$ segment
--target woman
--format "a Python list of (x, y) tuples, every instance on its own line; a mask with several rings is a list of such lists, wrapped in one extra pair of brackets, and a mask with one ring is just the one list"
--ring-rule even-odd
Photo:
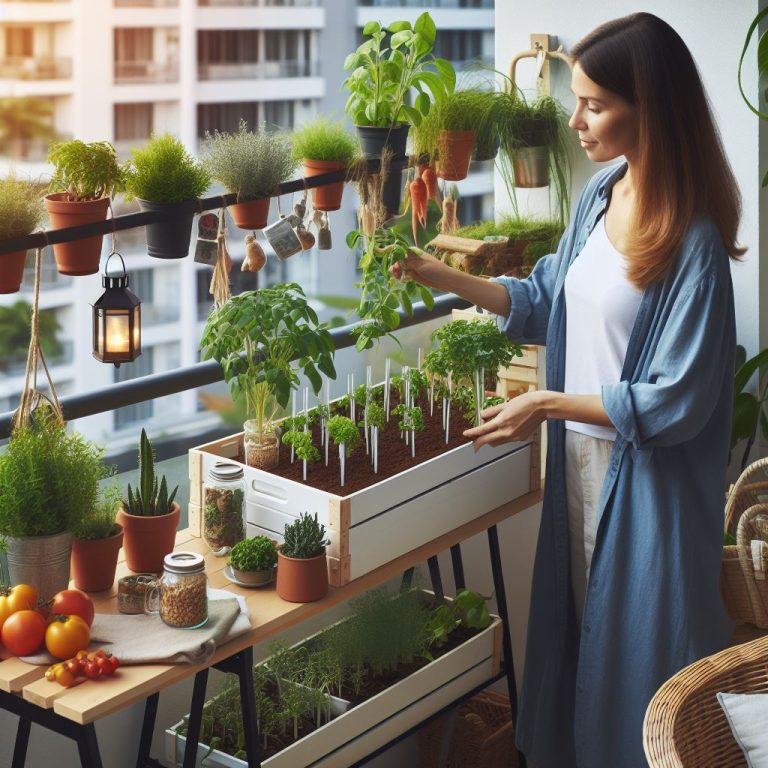
[(535, 563), (524, 679), (517, 737), (521, 750), (537, 768), (632, 768), (646, 765), (641, 739), (644, 712), (657, 687), (682, 667), (725, 646), (730, 630), (719, 597), (724, 482), (729, 442), (735, 339), (734, 307), (729, 262), (744, 253), (735, 243), (740, 213), (740, 200), (692, 56), (676, 32), (656, 16), (642, 12), (604, 24), (575, 46), (572, 87), (577, 102), (570, 123), (591, 161), (624, 160), (595, 174), (584, 190), (556, 254), (542, 258), (526, 280), (503, 278), (490, 282), (454, 271), (426, 254), (410, 256), (402, 270), (419, 281), (458, 294), (502, 317), (506, 333), (517, 342), (546, 344), (547, 390), (526, 394), (482, 413), (484, 424), (464, 433), (478, 446), (525, 438), (546, 419), (549, 443), (544, 504)]

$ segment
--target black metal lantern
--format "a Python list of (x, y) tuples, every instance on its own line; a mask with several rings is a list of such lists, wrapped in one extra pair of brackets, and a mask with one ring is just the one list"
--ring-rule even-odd
[[(117, 368), (122, 362), (131, 362), (141, 354), (141, 342), (140, 299), (128, 288), (129, 280), (122, 257), (119, 253), (114, 252), (108, 257), (101, 283), (105, 290), (93, 305), (93, 356), (102, 362), (114, 363)], [(108, 264), (113, 255), (121, 259), (123, 274), (119, 276), (109, 276), (108, 271)]]

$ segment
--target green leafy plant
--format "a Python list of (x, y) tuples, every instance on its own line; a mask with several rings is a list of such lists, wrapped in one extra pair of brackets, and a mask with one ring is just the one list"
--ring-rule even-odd
[(393, 409), (393, 414), (399, 417), (398, 428), (402, 431), (410, 431), (421, 432), (424, 428), (424, 422), (422, 410), (419, 406), (407, 407), (401, 403)]
[(82, 540), (96, 540), (109, 538), (117, 533), (119, 528), (116, 522), (116, 516), (121, 500), (121, 491), (118, 485), (111, 484), (105, 487), (100, 488), (96, 503), (90, 510), (85, 510), (81, 518), (72, 525), (72, 532), (75, 538)]
[(20, 237), (31, 233), (41, 224), (44, 218), (44, 209), (40, 199), (38, 186), (28, 181), (23, 180), (12, 174), (0, 181), (0, 209), (3, 215), (0, 219), (0, 240)]
[(211, 179), (207, 170), (203, 167), (189, 154), (180, 140), (169, 133), (153, 135), (144, 147), (134, 149), (126, 171), (125, 183), (126, 199), (137, 198), (153, 202), (172, 203), (188, 201), (201, 197), (210, 185)]
[(229, 563), (232, 568), (241, 571), (259, 571), (271, 569), (277, 563), (277, 551), (274, 542), (265, 536), (260, 535), (255, 537), (242, 540), (236, 543), (230, 552)]
[(381, 336), (388, 335), (395, 338), (391, 333), (401, 325), (398, 310), (401, 306), (407, 316), (413, 316), (413, 300), (421, 299), (430, 311), (434, 305), (434, 298), (429, 288), (414, 281), (400, 281), (392, 277), (389, 268), (407, 258), (409, 245), (407, 240), (393, 229), (380, 228), (370, 237), (365, 237), (361, 231), (355, 230), (347, 235), (347, 246), (353, 249), (365, 245), (359, 263), (362, 274), (360, 283), (355, 284), (362, 289), (357, 312), (362, 322), (351, 331), (357, 335), (356, 348), (359, 352), (370, 348)]
[(386, 425), (385, 418), (385, 411), (382, 405), (375, 401), (371, 401), (368, 405), (368, 410), (367, 417), (369, 426), (382, 430)]
[[(445, 59), (436, 58), (433, 53), (436, 37), (436, 28), (430, 14), (422, 13), (413, 25), (406, 21), (396, 21), (384, 29), (378, 21), (369, 21), (363, 29), (364, 41), (345, 61), (344, 69), (352, 73), (342, 84), (351, 92), (345, 110), (355, 125), (388, 128), (404, 122), (418, 125), (429, 112), (433, 102), (441, 100), (454, 89), (456, 77), (452, 65)], [(407, 97), (413, 89), (417, 93), (411, 107)]]
[(237, 133), (223, 133), (215, 130), (213, 134), (207, 133), (201, 149), (203, 165), (214, 179), (222, 183), (231, 193), (236, 193), (241, 200), (270, 197), (274, 195), (279, 185), (290, 178), (295, 170), (290, 139), (286, 134), (268, 132), (264, 124), (257, 133), (249, 131), (246, 121), (241, 119)]
[(319, 393), (322, 383), (321, 372), (331, 378), (337, 377), (333, 362), (335, 347), (329, 331), (319, 320), (299, 284), (285, 283), (236, 295), (220, 307), (213, 309), (207, 320), (200, 343), (204, 359), (216, 359), (220, 364), (234, 396), (245, 396), (249, 418), (256, 419), (258, 435), (262, 435), (271, 429), (268, 407), (272, 398), (283, 408), (287, 406), (291, 391), (298, 387), (299, 377), (290, 362), (294, 360), (307, 377), (315, 393)]
[(351, 455), (360, 441), (360, 435), (357, 427), (353, 421), (349, 418), (341, 415), (335, 415), (329, 419), (327, 427), (329, 435), (335, 444), (339, 446), (344, 445), (346, 457)]
[[(489, 598), (470, 590), (462, 590), (453, 601), (438, 604), (430, 613), (426, 630), (429, 646), (440, 647), (446, 643), (451, 633), (459, 626), (471, 629), (482, 630), (490, 626), (492, 620), (487, 608), (487, 602)], [(432, 660), (431, 652), (426, 652), (426, 657)]]
[(488, 119), (494, 104), (496, 94), (492, 91), (470, 90), (458, 90), (448, 95), (436, 108), (439, 128), (448, 131), (478, 131)]
[[(749, 462), (749, 456), (755, 441), (759, 425), (764, 439), (768, 439), (768, 380), (768, 348), (747, 360), (745, 347), (737, 344), (736, 357), (736, 370), (734, 382), (733, 411), (730, 447), (730, 452), (743, 440), (747, 441), (740, 465), (743, 472)], [(743, 391), (756, 372), (758, 374), (757, 397), (750, 392)]]
[(114, 194), (122, 190), (124, 183), (124, 168), (118, 163), (115, 147), (107, 141), (87, 143), (77, 140), (53, 143), (48, 150), (48, 162), (54, 166), (54, 171), (49, 187), (49, 192), (64, 192), (68, 201), (79, 201), (94, 200)]
[(155, 471), (155, 455), (146, 431), (142, 429), (139, 446), (139, 455), (138, 459), (140, 475), (139, 483), (134, 491), (129, 483), (127, 489), (127, 499), (122, 500), (126, 511), (130, 514), (138, 516), (161, 516), (171, 512), (174, 499), (178, 490), (178, 485), (169, 495), (165, 474), (161, 477), (159, 484)]
[(293, 447), (297, 458), (303, 461), (312, 462), (319, 460), (320, 456), (320, 452), (312, 443), (312, 434), (308, 431), (290, 430), (282, 434), (282, 443)]
[(350, 163), (358, 152), (358, 144), (354, 137), (349, 134), (341, 122), (335, 122), (325, 118), (319, 118), (303, 125), (292, 133), (293, 157), (296, 162), (306, 159), (326, 161), (336, 161)]
[(89, 516), (99, 503), (99, 483), (110, 475), (110, 469), (103, 464), (104, 449), (89, 441), (77, 432), (70, 432), (42, 414), (35, 413), (31, 427), (14, 430), (6, 450), (0, 453), (0, 536), (21, 537), (51, 535), (75, 529), (85, 517)]
[(313, 516), (303, 512), (294, 523), (285, 525), (284, 534), (284, 542), (280, 550), (283, 556), (299, 559), (308, 559), (322, 555), (329, 542), (326, 536), (325, 526), (318, 522), (317, 513)]

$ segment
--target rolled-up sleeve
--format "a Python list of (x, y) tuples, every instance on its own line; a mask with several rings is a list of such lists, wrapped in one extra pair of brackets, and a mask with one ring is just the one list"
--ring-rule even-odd
[(730, 277), (712, 272), (697, 280), (685, 293), (678, 296), (665, 322), (648, 369), (647, 381), (634, 383), (624, 381), (602, 386), (602, 401), (606, 412), (619, 434), (638, 449), (676, 445), (694, 438), (707, 423), (719, 399), (724, 375), (732, 376), (735, 335), (733, 324), (733, 295)]

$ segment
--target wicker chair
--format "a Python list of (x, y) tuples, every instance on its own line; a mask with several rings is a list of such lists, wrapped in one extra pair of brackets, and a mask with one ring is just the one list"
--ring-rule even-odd
[(651, 700), (645, 717), (643, 733), (645, 753), (651, 768), (743, 768), (746, 761), (732, 734), (725, 716), (716, 698), (716, 692), (752, 693), (768, 691), (768, 636), (729, 648), (691, 664), (664, 683)]

